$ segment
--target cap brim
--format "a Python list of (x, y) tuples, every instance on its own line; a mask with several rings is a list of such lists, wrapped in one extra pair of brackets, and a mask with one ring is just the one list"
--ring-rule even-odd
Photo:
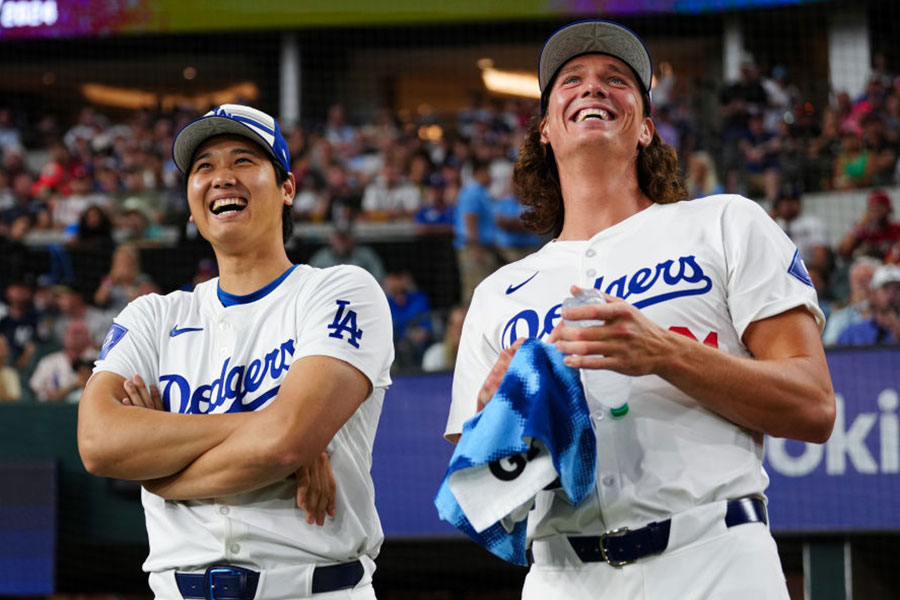
[(539, 82), (542, 93), (552, 81), (558, 70), (567, 62), (577, 56), (592, 53), (608, 54), (622, 60), (634, 70), (645, 90), (649, 92), (652, 80), (652, 64), (650, 54), (642, 40), (628, 28), (613, 22), (601, 20), (590, 20), (567, 25), (556, 32), (546, 42), (542, 50), (539, 61)]
[(173, 144), (173, 159), (178, 169), (183, 173), (187, 173), (194, 155), (198, 147), (209, 138), (219, 135), (234, 135), (246, 138), (260, 146), (264, 150), (274, 159), (279, 160), (268, 142), (250, 128), (232, 119), (215, 115), (210, 115), (196, 119), (188, 124), (177, 134)]

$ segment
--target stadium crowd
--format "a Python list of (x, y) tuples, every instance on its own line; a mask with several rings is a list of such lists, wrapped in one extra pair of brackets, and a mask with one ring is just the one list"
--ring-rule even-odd
[[(111, 120), (98, 107), (84, 106), (72, 124), (53, 114), (35, 115), (0, 106), (0, 290), (0, 400), (75, 401), (113, 316), (129, 301), (147, 292), (165, 292), (141, 268), (141, 249), (177, 243), (189, 229), (182, 180), (170, 156), (173, 135), (196, 114), (193, 108), (164, 113), (141, 109), (120, 120)], [(510, 184), (512, 168), (525, 126), (538, 109), (536, 100), (479, 98), (451, 117), (430, 114), (408, 119), (384, 110), (368, 123), (351, 123), (342, 105), (332, 105), (320, 121), (286, 129), (298, 191), (293, 213), (297, 222), (331, 223), (335, 228), (328, 245), (309, 261), (319, 267), (348, 261), (368, 269), (384, 286), (393, 314), (398, 369), (452, 369), (465, 305), (475, 285), (495, 267), (523, 256), (546, 240), (522, 230), (517, 217), (522, 209)], [(748, 56), (742, 64), (740, 81), (721, 88), (714, 127), (702, 120), (698, 92), (663, 63), (653, 91), (653, 113), (660, 136), (677, 150), (692, 198), (722, 192), (743, 194), (764, 203), (799, 248), (831, 321), (823, 334), (826, 345), (900, 343), (900, 223), (894, 220), (889, 194), (880, 188), (900, 184), (900, 81), (877, 61), (864, 93), (856, 99), (841, 91), (821, 110), (803, 98), (783, 67), (775, 66), (767, 78)], [(420, 235), (445, 235), (455, 245), (461, 292), (455, 306), (436, 308), (408, 271), (386, 272), (376, 252), (354, 239), (354, 223), (406, 223)], [(802, 211), (806, 192), (869, 188), (867, 208), (836, 247), (829, 245), (824, 223)], [(110, 270), (88, 294), (73, 285), (80, 277), (68, 255), (85, 249), (112, 255)], [(202, 260), (185, 289), (215, 275), (215, 265)], [(50, 267), (35, 267), (34, 249), (49, 251)]]

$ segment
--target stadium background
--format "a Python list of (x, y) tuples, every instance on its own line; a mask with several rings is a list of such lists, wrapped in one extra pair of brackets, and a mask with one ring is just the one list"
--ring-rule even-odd
[[(51, 116), (65, 133), (90, 106), (116, 124), (143, 115), (197, 114), (214, 103), (244, 99), (308, 133), (321, 132), (331, 106), (341, 104), (351, 125), (375, 124), (389, 112), (405, 134), (431, 144), (458, 134), (465, 116), (484, 106), (511, 105), (520, 112), (533, 110), (534, 102), (487, 84), (489, 72), (533, 73), (542, 40), (557, 27), (578, 17), (604, 15), (628, 24), (643, 36), (657, 61), (688, 86), (688, 104), (696, 117), (690, 145), (722, 159), (719, 95), (749, 54), (766, 74), (783, 66), (802, 101), (789, 109), (793, 119), (818, 119), (840, 89), (855, 97), (864, 92), (876, 53), (882, 53), (889, 69), (900, 70), (900, 9), (891, 1), (670, 0), (418, 2), (345, 0), (322, 3), (278, 1), (249, 3), (201, 1), (6, 0), (0, 4), (0, 107), (9, 109), (25, 131), (26, 161), (39, 172), (49, 159), (48, 144), (29, 125)], [(894, 563), (899, 543), (897, 392), (900, 388), (900, 352), (895, 348), (828, 351), (840, 408), (835, 438), (823, 447), (768, 441), (773, 525), (793, 598), (900, 598), (900, 577)], [(88, 477), (78, 461), (74, 436), (76, 407), (28, 402), (0, 407), (0, 596), (146, 598), (145, 577), (138, 568), (145, 554), (146, 535), (134, 484)], [(449, 391), (449, 375), (407, 372), (389, 392), (375, 451), (377, 500), (387, 535), (375, 583), (380, 598), (515, 598), (525, 572), (497, 560), (437, 521), (430, 503), (451, 449), (440, 439)], [(408, 269), (440, 316), (458, 301), (460, 292), (455, 255), (448, 232), (425, 235), (410, 222), (373, 220), (356, 226), (357, 239), (375, 249), (389, 271)], [(199, 259), (212, 256), (205, 244), (174, 218), (160, 218), (159, 241), (140, 250), (143, 269), (167, 292), (190, 280)], [(869, 189), (834, 191), (807, 186), (803, 209), (826, 221), (833, 247), (861, 214)], [(108, 250), (68, 251), (75, 277), (69, 284), (90, 297), (110, 265)], [(29, 236), (28, 269), (37, 277), (59, 269), (56, 248), (65, 242), (64, 232), (34, 230)], [(327, 217), (300, 219), (288, 253), (302, 263), (327, 242), (331, 229)], [(898, 189), (888, 188), (898, 210)]]

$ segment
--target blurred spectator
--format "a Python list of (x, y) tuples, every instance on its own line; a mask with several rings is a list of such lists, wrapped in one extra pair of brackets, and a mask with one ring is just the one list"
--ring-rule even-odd
[(94, 347), (100, 347), (113, 320), (115, 314), (109, 311), (105, 311), (86, 303), (81, 292), (66, 286), (59, 286), (54, 289), (55, 297), (55, 305), (59, 311), (52, 328), (52, 335), (54, 340), (62, 345), (67, 328), (72, 321), (81, 321), (87, 326)]
[(871, 281), (875, 271), (880, 265), (879, 261), (872, 257), (863, 256), (856, 259), (850, 269), (849, 276), (850, 295), (847, 305), (831, 312), (822, 335), (822, 341), (825, 346), (832, 346), (836, 344), (839, 336), (847, 326), (861, 322), (868, 318), (871, 293)]
[(426, 234), (451, 232), (453, 228), (455, 207), (454, 202), (448, 198), (449, 193), (453, 193), (453, 188), (449, 188), (440, 174), (433, 172), (425, 189), (423, 205), (414, 216), (413, 221), (419, 227), (419, 232)]
[(387, 161), (382, 167), (380, 175), (366, 187), (362, 202), (362, 217), (368, 220), (385, 221), (400, 219), (410, 219), (420, 207), (422, 203), (421, 193), (417, 187), (404, 178), (398, 165), (393, 161)]
[(836, 189), (850, 189), (868, 186), (872, 180), (875, 169), (875, 163), (872, 159), (869, 152), (863, 145), (861, 135), (852, 129), (843, 129), (842, 134), (842, 140), (841, 149), (834, 163), (833, 170), (833, 184)]
[(117, 314), (131, 301), (140, 296), (155, 291), (155, 286), (150, 277), (141, 271), (139, 255), (137, 250), (129, 244), (121, 244), (113, 253), (110, 270), (103, 278), (94, 296), (94, 303), (98, 306), (104, 308)]
[(62, 350), (48, 355), (39, 360), (29, 383), (39, 402), (77, 402), (86, 380), (82, 381), (75, 369), (77, 360), (85, 361), (89, 364), (98, 357), (91, 339), (90, 333), (85, 323), (77, 319), (69, 322), (64, 334)]
[(152, 222), (158, 222), (166, 202), (156, 189), (148, 188), (146, 170), (136, 165), (125, 170), (124, 183), (124, 190), (121, 195), (117, 210), (122, 210), (127, 206), (132, 208), (137, 207), (149, 217)]
[(329, 243), (315, 252), (308, 262), (310, 266), (318, 268), (326, 268), (343, 264), (356, 265), (368, 271), (379, 283), (383, 283), (385, 278), (385, 271), (382, 261), (371, 247), (357, 244), (351, 223), (347, 222), (342, 222), (335, 225), (329, 239)]
[(198, 261), (193, 275), (191, 281), (181, 286), (180, 290), (189, 292), (195, 289), (196, 286), (206, 281), (208, 281), (218, 276), (218, 268), (215, 260), (210, 258), (203, 258)]
[(864, 254), (883, 260), (890, 248), (900, 240), (900, 223), (889, 220), (893, 210), (890, 198), (884, 190), (876, 189), (869, 193), (866, 208), (859, 222), (852, 227), (839, 244), (838, 253), (843, 257)]
[(895, 143), (888, 140), (886, 133), (887, 129), (882, 115), (875, 113), (867, 113), (861, 118), (862, 136), (863, 146), (868, 153), (872, 166), (871, 185), (890, 185), (893, 175), (894, 167), (897, 161), (897, 148)]
[(442, 340), (431, 345), (425, 352), (422, 359), (422, 369), (427, 372), (442, 371), (448, 371), (453, 369), (455, 364), (461, 336), (462, 328), (467, 311), (465, 307), (457, 305), (452, 308), (448, 314), (444, 330), (444, 336)]
[(395, 348), (395, 366), (400, 369), (416, 368), (421, 365), (422, 357), (431, 340), (433, 329), (431, 321), (431, 305), (425, 293), (417, 289), (412, 277), (408, 271), (392, 271), (385, 276), (383, 285), (392, 316)]
[(748, 135), (748, 122), (751, 113), (761, 114), (768, 100), (767, 95), (760, 76), (760, 72), (752, 56), (746, 53), (741, 59), (739, 80), (725, 87), (721, 92), (719, 108), (722, 121), (722, 167), (726, 175), (726, 190), (730, 193), (737, 193), (743, 161), (742, 154), (739, 147), (740, 141)]
[(29, 367), (39, 344), (43, 341), (39, 327), (40, 316), (33, 304), (33, 287), (23, 281), (12, 282), (6, 289), (7, 314), (0, 319), (0, 334), (5, 337), (10, 347), (10, 358), (13, 364), (17, 369), (22, 370)]
[(88, 207), (96, 205), (105, 208), (110, 207), (110, 199), (92, 191), (93, 184), (90, 174), (83, 166), (77, 166), (72, 173), (72, 178), (68, 185), (69, 193), (58, 197), (53, 207), (52, 216), (55, 227), (71, 234), (76, 233), (80, 217)]
[(823, 113), (820, 134), (809, 143), (807, 150), (806, 181), (811, 183), (809, 189), (823, 189), (828, 190), (832, 188), (836, 161), (842, 150), (842, 136), (839, 130), (838, 112), (834, 107), (827, 107)]
[(713, 160), (709, 153), (705, 151), (697, 151), (690, 153), (688, 160), (687, 175), (686, 182), (689, 198), (699, 198), (723, 193), (724, 189), (719, 182), (714, 165)]
[(815, 215), (802, 214), (802, 196), (795, 185), (784, 185), (781, 189), (773, 205), (772, 215), (775, 220), (797, 247), (807, 268), (817, 269), (826, 273), (830, 272), (832, 262), (831, 251), (828, 241), (828, 232), (824, 222)]
[(872, 291), (871, 302), (871, 314), (870, 318), (859, 323), (848, 325), (839, 336), (836, 344), (843, 346), (886, 344), (895, 344), (900, 343), (900, 266), (894, 265), (881, 265), (876, 269), (871, 282)]
[(12, 112), (7, 108), (0, 108), (0, 148), (21, 147), (22, 143), (20, 131), (14, 126)]
[(0, 167), (0, 216), (8, 210), (14, 207), (16, 203), (16, 199), (10, 186), (10, 179), (7, 173)]
[(766, 92), (767, 103), (764, 113), (764, 123), (766, 128), (773, 131), (777, 129), (779, 124), (784, 122), (785, 114), (791, 111), (799, 93), (795, 86), (790, 84), (787, 69), (782, 65), (774, 65), (771, 78), (763, 78), (761, 82)]
[(356, 134), (354, 128), (347, 123), (345, 110), (342, 104), (333, 104), (328, 108), (325, 126), (325, 137), (332, 145), (337, 146), (353, 143), (352, 142)]
[(97, 205), (91, 205), (80, 215), (75, 236), (68, 241), (68, 247), (79, 250), (90, 250), (111, 251), (115, 244), (112, 234), (113, 230), (113, 224), (106, 211)]
[(164, 240), (164, 233), (161, 227), (152, 221), (152, 217), (141, 202), (132, 197), (127, 199), (123, 204), (119, 215), (116, 221), (117, 228), (121, 236), (120, 241), (130, 243), (136, 247), (149, 247), (158, 245)]
[(476, 286), (498, 267), (494, 244), (496, 231), (491, 198), (487, 187), (490, 182), (489, 164), (475, 160), (473, 164), (472, 179), (460, 192), (457, 200), (455, 220), (455, 244), (461, 280), (462, 302), (468, 303)]
[(10, 357), (10, 347), (5, 337), (0, 334), (0, 402), (15, 402), (21, 400), (21, 384), (18, 372), (12, 367), (7, 364)]
[(327, 170), (327, 177), (325, 190), (321, 197), (318, 207), (314, 210), (313, 217), (314, 221), (326, 220), (335, 223), (355, 220), (360, 213), (362, 202), (362, 194), (345, 169), (341, 164), (335, 162), (328, 165)]
[(0, 284), (4, 284), (10, 281), (20, 280), (36, 272), (35, 254), (31, 252), (25, 241), (32, 228), (32, 216), (25, 214), (21, 214), (13, 221), (9, 227), (7, 236), (0, 236), (0, 255), (3, 259), (0, 263)]
[(492, 203), (492, 208), (496, 225), (495, 244), (500, 258), (506, 263), (516, 262), (534, 252), (540, 243), (540, 237), (526, 229), (520, 217), (525, 208), (512, 192), (511, 176), (507, 188), (506, 194)]
[(765, 129), (762, 113), (754, 112), (749, 115), (747, 122), (747, 130), (739, 143), (744, 161), (744, 170), (746, 177), (747, 195), (753, 198), (764, 198), (769, 201), (774, 200), (780, 183), (780, 168), (778, 157), (781, 147), (781, 140), (776, 134)]

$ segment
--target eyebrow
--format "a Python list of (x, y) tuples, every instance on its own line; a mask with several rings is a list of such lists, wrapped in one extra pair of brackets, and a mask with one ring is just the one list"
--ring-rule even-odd
[[(258, 152), (249, 147), (238, 147), (233, 149), (230, 153), (232, 156), (242, 154), (248, 154), (254, 156), (263, 156)], [(212, 153), (208, 150), (198, 155), (194, 159), (192, 165), (197, 163), (199, 161), (210, 157)]]
[[(634, 75), (629, 68), (623, 69), (616, 64), (611, 62), (606, 65), (606, 69), (626, 77), (632, 82), (637, 83), (637, 81)], [(558, 80), (568, 73), (585, 70), (585, 65), (579, 62), (575, 63), (561, 70), (557, 76)]]

